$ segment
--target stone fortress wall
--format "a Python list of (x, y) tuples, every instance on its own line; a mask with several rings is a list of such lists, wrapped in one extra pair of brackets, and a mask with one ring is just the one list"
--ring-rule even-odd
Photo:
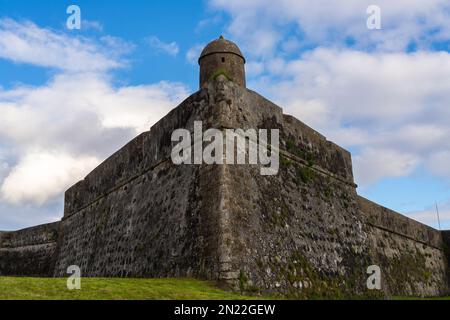
[(177, 166), (172, 163), (170, 157), (172, 148), (171, 133), (177, 128), (188, 128), (193, 130), (194, 120), (205, 119), (204, 106), (205, 92), (199, 92), (189, 98), (159, 122), (149, 131), (139, 136), (107, 160), (81, 182), (66, 192), (66, 201), (65, 212), (61, 227), (62, 238), (55, 271), (55, 276), (63, 276), (68, 265), (75, 264), (80, 266), (86, 276), (183, 277), (215, 278), (219, 229), (218, 224), (219, 219), (214, 210), (219, 204), (218, 183), (215, 178), (218, 168), (202, 166)]
[[(202, 87), (146, 132), (134, 139), (66, 192), (64, 214), (61, 222), (14, 232), (0, 232), (0, 275), (65, 276), (69, 265), (78, 265), (85, 277), (195, 277), (217, 281), (234, 289), (284, 294), (299, 297), (317, 297), (380, 296), (366, 288), (367, 266), (378, 265), (382, 270), (382, 295), (434, 296), (448, 294), (448, 258), (449, 232), (440, 232), (358, 196), (354, 182), (351, 154), (292, 116), (284, 115), (282, 109), (258, 94), (245, 88), (245, 76), (241, 67), (245, 60), (238, 49), (227, 43), (220, 56), (214, 57), (217, 47), (210, 47), (205, 58), (231, 66), (231, 76), (205, 69), (213, 77), (202, 79)], [(172, 149), (171, 134), (175, 129), (184, 128), (193, 131), (194, 121), (202, 121), (204, 128), (280, 129), (280, 169), (276, 176), (261, 176), (259, 165), (173, 165), (170, 156)], [(219, 39), (215, 46), (227, 40)]]
[(0, 275), (29, 276), (43, 276), (45, 277), (53, 275), (54, 266), (56, 255), (60, 222), (54, 223), (43, 225), (14, 232), (0, 232)]
[(372, 260), (386, 272), (383, 285), (385, 290), (392, 294), (407, 296), (413, 295), (430, 296), (444, 295), (449, 293), (448, 280), (449, 275), (447, 242), (443, 238), (443, 232), (441, 232), (363, 198), (359, 197), (360, 212), (366, 217)]
[[(149, 131), (140, 135), (108, 159), (84, 179), (66, 192), (65, 213), (61, 222), (18, 231), (0, 233), (0, 273), (4, 275), (65, 276), (67, 267), (74, 264), (80, 266), (84, 276), (186, 277), (190, 276), (226, 282), (234, 287), (291, 294), (297, 291), (311, 293), (329, 278), (328, 290), (333, 294), (344, 294), (336, 279), (357, 279), (359, 283), (358, 293), (363, 293), (367, 266), (373, 264), (381, 265), (383, 288), (387, 294), (439, 296), (447, 292), (447, 260), (440, 232), (357, 196), (353, 179), (350, 154), (295, 118), (283, 114), (281, 109), (252, 91), (227, 83), (226, 90), (240, 103), (227, 105), (227, 111), (216, 110), (215, 89), (212, 85), (191, 96)], [(277, 127), (281, 129), (281, 162), (279, 176), (261, 177), (257, 166), (174, 166), (170, 159), (171, 146), (169, 133), (178, 128), (193, 128), (193, 121), (205, 120), (211, 127), (231, 128), (246, 121), (244, 127)], [(259, 108), (266, 111), (256, 112), (252, 108)], [(350, 272), (359, 266), (357, 274)]]
[(224, 232), (226, 242), (230, 243), (225, 251), (229, 254), (221, 263), (228, 272), (227, 280), (253, 290), (293, 294), (341, 296), (355, 293), (359, 295), (368, 294), (365, 289), (368, 265), (379, 265), (382, 271), (383, 287), (385, 295), (405, 295), (428, 296), (441, 295), (447, 293), (447, 260), (440, 232), (392, 211), (381, 207), (358, 196), (353, 179), (351, 154), (328, 140), (322, 135), (291, 116), (284, 115), (279, 107), (252, 91), (240, 88), (229, 82), (226, 89), (233, 98), (227, 99), (239, 103), (229, 103), (220, 119), (223, 127), (230, 128), (241, 126), (245, 128), (279, 128), (281, 139), (281, 166), (278, 176), (261, 177), (257, 169), (250, 166), (225, 166), (224, 171), (224, 205), (222, 215), (228, 217)]

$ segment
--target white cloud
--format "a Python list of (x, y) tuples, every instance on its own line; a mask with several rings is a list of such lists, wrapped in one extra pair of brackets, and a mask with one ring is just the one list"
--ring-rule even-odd
[(198, 33), (204, 29), (211, 27), (218, 24), (222, 21), (222, 15), (220, 14), (216, 14), (211, 17), (211, 16), (198, 22), (197, 27), (196, 25), (195, 31)]
[[(380, 0), (375, 3), (370, 0), (352, 0), (340, 1), (318, 0), (313, 2), (306, 0), (282, 0), (278, 1), (262, 0), (243, 1), (239, 0), (209, 0), (210, 6), (218, 10), (223, 10), (229, 13), (231, 20), (228, 30), (231, 35), (244, 43), (250, 54), (259, 56), (273, 54), (278, 44), (283, 41), (285, 49), (293, 44), (290, 32), (283, 32), (283, 29), (296, 32), (302, 35), (301, 44), (305, 46), (316, 45), (344, 45), (348, 39), (353, 39), (354, 45), (358, 48), (375, 48), (381, 50), (396, 51), (405, 49), (412, 41), (420, 48), (427, 47), (432, 41), (447, 41), (450, 37), (450, 3), (446, 0), (431, 0), (427, 1), (419, 0)], [(368, 30), (366, 24), (368, 16), (366, 12), (368, 5), (377, 4), (381, 9), (382, 30)], [(289, 28), (292, 24), (297, 28)]]
[(2, 162), (1, 158), (0, 160), (0, 181), (4, 181), (3, 180), (7, 175), (9, 170), (9, 166), (6, 162)]
[(107, 42), (100, 44), (83, 37), (79, 37), (69, 36), (63, 33), (41, 28), (29, 21), (21, 23), (10, 19), (0, 19), (0, 58), (7, 59), (17, 63), (22, 63), (31, 64), (43, 67), (49, 67), (67, 71), (104, 71), (120, 67), (124, 65), (124, 61), (122, 61), (112, 52), (120, 52), (128, 48), (121, 48), (114, 46)]
[(31, 201), (41, 205), (53, 197), (60, 195), (61, 191), (66, 189), (76, 181), (83, 179), (85, 175), (99, 164), (100, 160), (94, 157), (76, 156), (74, 157), (63, 153), (44, 151), (29, 151), (24, 156), (5, 179), (0, 190), (3, 200), (15, 204), (23, 202)]
[[(383, 178), (407, 176), (421, 163), (436, 175), (448, 176), (445, 164), (450, 147), (450, 111), (447, 104), (450, 99), (450, 53), (428, 51), (432, 44), (447, 41), (450, 37), (450, 3), (445, 0), (382, 0), (375, 2), (368, 0), (351, 0), (331, 2), (327, 0), (310, 1), (304, 0), (282, 0), (275, 2), (267, 0), (240, 1), (236, 0), (210, 0), (209, 4), (213, 9), (226, 11), (230, 18), (228, 33), (241, 45), (248, 56), (249, 85), (277, 102), (290, 113), (345, 147), (351, 147), (353, 152), (357, 182), (365, 187)], [(366, 25), (367, 17), (366, 7), (376, 3), (381, 8), (382, 30), (368, 30)], [(418, 49), (416, 53), (405, 53), (411, 43)]]
[(252, 77), (258, 76), (259, 75), (264, 72), (264, 64), (259, 62), (251, 61), (245, 64), (247, 65), (245, 66), (246, 70), (246, 75)]
[(168, 43), (161, 41), (158, 37), (154, 36), (150, 36), (147, 40), (148, 44), (154, 49), (158, 52), (163, 52), (172, 56), (176, 56), (179, 52), (179, 47), (176, 42), (172, 42)]
[(357, 182), (364, 186), (378, 181), (386, 177), (399, 177), (406, 176), (413, 172), (416, 167), (420, 162), (420, 159), (417, 155), (404, 153), (397, 150), (392, 150), (380, 148), (364, 148), (361, 152), (354, 157), (355, 170), (354, 174)]
[[(35, 134), (40, 133), (41, 138), (47, 141), (56, 143), (60, 140), (70, 139), (66, 128), (77, 129), (80, 133), (78, 139), (82, 138), (82, 133), (86, 131), (90, 134), (98, 130), (102, 130), (103, 139), (108, 138), (107, 129), (121, 128), (132, 129), (131, 134), (136, 134), (146, 130), (187, 95), (187, 90), (182, 84), (163, 82), (150, 85), (114, 87), (107, 76), (90, 73), (80, 74), (60, 74), (54, 77), (47, 85), (36, 87), (20, 87), (7, 91), (0, 91), (0, 105), (3, 115), (0, 121), (0, 135), (21, 144), (33, 144)], [(42, 133), (42, 128), (47, 128)]]
[(188, 50), (186, 54), (186, 58), (191, 64), (195, 64), (197, 63), (199, 58), (202, 51), (205, 46), (204, 44), (196, 44)]
[(272, 70), (261, 78), (250, 80), (249, 85), (266, 94), (280, 104), (286, 112), (292, 114), (324, 134), (330, 139), (345, 147), (352, 147), (354, 151), (355, 168), (358, 183), (364, 187), (385, 177), (399, 177), (409, 175), (422, 162), (435, 173), (447, 176), (445, 167), (446, 155), (450, 149), (450, 111), (448, 107), (450, 96), (450, 54), (443, 52), (391, 53), (369, 53), (345, 49), (318, 48), (303, 54), (299, 59), (283, 61), (279, 58), (262, 62), (265, 70)]
[(431, 155), (428, 160), (428, 169), (433, 173), (439, 176), (443, 177), (450, 178), (450, 148), (447, 150), (439, 151)]
[[(40, 175), (33, 175), (32, 158), (37, 148), (42, 155), (55, 150), (59, 153), (51, 161), (56, 162), (61, 159), (60, 166), (54, 166), (60, 171), (72, 171), (76, 174), (87, 171), (79, 169), (75, 170), (66, 155), (70, 154), (81, 163), (86, 159), (103, 159), (141, 132), (146, 131), (157, 121), (180, 102), (187, 94), (186, 88), (181, 84), (162, 82), (157, 84), (114, 88), (105, 76), (93, 74), (80, 74), (74, 75), (60, 74), (44, 87), (21, 87), (8, 91), (0, 92), (0, 107), (2, 114), (0, 121), (0, 141), (14, 146), (17, 153), (18, 163), (10, 163), (12, 170), (5, 180), (2, 189), (4, 199), (10, 201), (33, 200), (40, 204), (44, 193), (51, 197), (63, 192), (67, 185), (66, 180), (50, 184), (45, 189), (34, 188), (30, 180), (45, 179)], [(47, 172), (51, 175), (51, 167), (45, 167), (42, 160), (40, 166), (43, 173)], [(17, 194), (18, 188), (20, 179), (24, 190)], [(63, 176), (69, 180), (75, 178), (71, 175)], [(81, 168), (95, 168), (87, 165)], [(95, 163), (89, 160), (89, 164)]]
[[(122, 54), (127, 51), (123, 41), (117, 38), (106, 36), (100, 41), (116, 48), (116, 57), (104, 53), (97, 41), (84, 39), (80, 46), (86, 54), (73, 55), (71, 59), (72, 68), (63, 68), (46, 83), (38, 86), (17, 86), (11, 89), (0, 89), (0, 152), (0, 206), (11, 208), (10, 203), (24, 208), (30, 204), (49, 205), (57, 199), (62, 199), (63, 192), (70, 186), (82, 178), (99, 163), (141, 132), (149, 130), (152, 125), (183, 100), (188, 94), (188, 90), (183, 84), (166, 82), (134, 86), (114, 85), (114, 80), (107, 72), (111, 67), (121, 65)], [(11, 39), (22, 39), (12, 44), (8, 54), (8, 60), (25, 62), (42, 66), (57, 67), (63, 62), (54, 60), (44, 60), (45, 56), (32, 58), (36, 52), (36, 47), (19, 45), (26, 39), (34, 41), (38, 48), (49, 57), (58, 57), (69, 42), (76, 41), (50, 30), (40, 28), (31, 23), (19, 23), (8, 20), (7, 24), (18, 26), (5, 31)], [(101, 68), (85, 69), (84, 60), (88, 57), (98, 62), (107, 61)], [(86, 50), (85, 43), (90, 43)]]
[[(135, 132), (138, 133), (149, 130), (150, 127), (188, 96), (187, 88), (182, 83), (172, 83), (164, 81), (156, 84), (126, 87), (122, 87), (114, 91), (106, 92), (97, 102), (99, 115), (103, 120), (102, 125), (107, 128), (118, 128), (122, 127), (129, 128), (134, 128)], [(128, 106), (126, 113), (123, 107), (124, 105)]]

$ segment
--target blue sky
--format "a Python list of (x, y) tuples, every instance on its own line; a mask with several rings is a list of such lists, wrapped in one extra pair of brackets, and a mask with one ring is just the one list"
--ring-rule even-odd
[[(206, 43), (224, 30), (223, 26), (213, 25), (203, 28), (198, 27), (199, 22), (209, 17), (208, 10), (202, 1), (177, 1), (173, 2), (155, 1), (132, 1), (133, 5), (124, 1), (108, 1), (104, 0), (86, 1), (61, 1), (43, 0), (38, 3), (27, 1), (6, 1), (2, 0), (0, 8), (0, 16), (14, 19), (18, 21), (29, 20), (40, 26), (49, 28), (66, 33), (71, 36), (79, 35), (90, 36), (97, 38), (106, 35), (112, 35), (130, 43), (137, 47), (131, 55), (132, 65), (128, 68), (120, 71), (118, 75), (118, 81), (124, 81), (131, 84), (157, 82), (161, 80), (178, 81), (188, 84), (195, 90), (197, 82), (197, 75), (193, 66), (181, 57), (175, 59), (170, 56), (159, 53), (152, 53), (145, 42), (148, 37), (155, 35), (162, 41), (173, 42), (175, 40), (181, 51), (185, 52), (195, 43)], [(14, 65), (6, 60), (2, 60), (0, 66), (5, 71), (0, 74), (0, 82), (5, 87), (13, 85), (17, 82), (24, 82), (28, 84), (38, 84), (48, 79), (49, 71), (41, 68), (35, 68), (29, 65)], [(67, 18), (66, 9), (71, 4), (77, 4), (82, 9), (82, 19), (99, 22), (102, 30), (92, 29), (85, 29), (70, 31), (65, 28)]]
[[(142, 131), (146, 130), (198, 87), (198, 55), (205, 44), (222, 34), (238, 43), (247, 59), (248, 86), (264, 95), (301, 120), (352, 152), (358, 193), (436, 228), (435, 202), (439, 203), (443, 228), (450, 228), (450, 36), (450, 4), (443, 0), (424, 0), (370, 1), (362, 0), (330, 1), (282, 0), (276, 3), (268, 0), (243, 1), (233, 0), (183, 1), (53, 1), (0, 0), (0, 230), (11, 230), (60, 219), (62, 215), (64, 190), (83, 177), (110, 154)], [(68, 30), (66, 8), (73, 3), (81, 8), (82, 30)], [(373, 3), (381, 8), (382, 30), (368, 30), (366, 8)]]

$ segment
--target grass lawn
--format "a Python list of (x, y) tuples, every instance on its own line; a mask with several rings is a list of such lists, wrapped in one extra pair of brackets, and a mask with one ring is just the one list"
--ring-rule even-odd
[(0, 277), (0, 300), (181, 300), (185, 299), (194, 300), (234, 300), (257, 299), (259, 297), (251, 297), (225, 291), (218, 288), (212, 283), (205, 281), (190, 279), (120, 279), (86, 278), (81, 278), (81, 290), (68, 290), (66, 285), (67, 279), (37, 278), (26, 278)]
[[(247, 296), (236, 293), (228, 292), (220, 289), (211, 282), (192, 279), (129, 279), (107, 278), (81, 278), (81, 290), (68, 290), (66, 284), (67, 278), (40, 278), (0, 277), (0, 300), (246, 300), (263, 299), (263, 297), (253, 296)], [(429, 300), (426, 298), (404, 297), (393, 297), (393, 300)], [(439, 298), (428, 298), (431, 300), (450, 300), (450, 297), (441, 297)]]

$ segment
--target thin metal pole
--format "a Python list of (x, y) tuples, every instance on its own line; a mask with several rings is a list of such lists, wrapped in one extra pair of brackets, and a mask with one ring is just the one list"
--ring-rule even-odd
[(440, 221), (439, 211), (437, 201), (436, 203), (436, 208), (437, 216), (438, 220), (439, 230), (441, 230), (441, 226)]

